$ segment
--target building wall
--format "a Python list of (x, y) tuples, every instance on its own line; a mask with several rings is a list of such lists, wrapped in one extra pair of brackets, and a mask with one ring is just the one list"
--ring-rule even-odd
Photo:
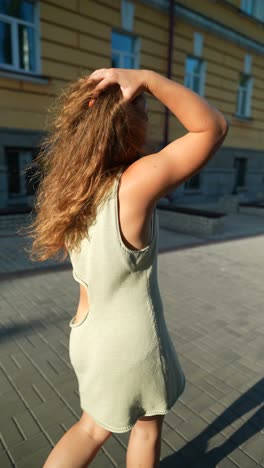
[[(263, 54), (246, 47), (243, 43), (239, 44), (231, 40), (228, 36), (222, 37), (215, 32), (197, 26), (176, 16), (175, 21), (173, 78), (183, 83), (184, 77), (184, 65), (186, 54), (191, 53), (193, 49), (193, 32), (200, 32), (203, 36), (203, 51), (202, 56), (207, 63), (205, 86), (205, 98), (223, 112), (230, 122), (230, 129), (222, 147), (217, 153), (201, 171), (201, 187), (197, 192), (197, 202), (209, 196), (216, 197), (222, 194), (233, 193), (235, 175), (234, 158), (241, 157), (247, 159), (246, 188), (240, 190), (241, 197), (251, 198), (264, 189), (263, 179), (264, 173), (264, 154), (263, 113), (264, 109)], [(193, 12), (200, 14), (210, 20), (212, 25), (220, 23), (231, 31), (239, 33), (242, 38), (249, 38), (264, 46), (263, 33), (263, 26), (257, 21), (239, 11), (240, 1), (235, 0), (228, 2), (213, 2), (206, 0), (199, 2), (192, 0), (185, 0), (176, 3), (188, 8)], [(252, 57), (252, 74), (254, 79), (251, 106), (251, 119), (242, 119), (235, 116), (238, 83), (240, 74), (244, 69), (244, 55), (249, 53)], [(170, 139), (174, 139), (177, 134), (178, 125), (172, 117), (170, 128)], [(177, 199), (186, 200), (187, 192), (182, 185), (174, 194)], [(193, 195), (196, 191), (190, 191), (192, 204), (195, 200)]]
[[(264, 146), (263, 122), (264, 100), (264, 83), (262, 78), (264, 69), (263, 55), (259, 55), (224, 39), (196, 27), (195, 31), (201, 32), (204, 37), (204, 47), (203, 58), (208, 61), (205, 92), (205, 97), (218, 107), (229, 118), (231, 125), (229, 133), (224, 145), (263, 150)], [(255, 40), (264, 45), (263, 27), (261, 27), (249, 17), (241, 15), (235, 10), (231, 10), (219, 2), (214, 2), (213, 7), (211, 1), (196, 2), (192, 0), (183, 0), (182, 4), (221, 23), (234, 30)], [(234, 117), (236, 98), (236, 93), (239, 75), (243, 68), (244, 56), (247, 52), (252, 55), (252, 72), (254, 79), (252, 102), (252, 121), (243, 121)], [(182, 80), (184, 75), (184, 55), (192, 50), (192, 35), (194, 27), (176, 19), (175, 52), (177, 59), (174, 69), (175, 78)], [(239, 3), (233, 1), (234, 5)]]
[[(13, 145), (20, 142), (23, 134), (32, 136), (35, 143), (46, 130), (48, 111), (58, 93), (70, 80), (74, 80), (84, 73), (90, 74), (94, 69), (111, 67), (111, 28), (122, 31), (121, 0), (104, 0), (100, 1), (86, 0), (40, 0), (40, 47), (42, 74), (46, 79), (43, 83), (25, 80), (20, 78), (2, 77), (0, 69), (0, 177), (3, 182), (5, 176), (4, 145)], [(184, 200), (189, 193), (193, 202), (195, 192), (198, 200), (204, 197), (217, 196), (224, 193), (231, 193), (234, 180), (234, 170), (233, 163), (236, 156), (248, 157), (247, 194), (251, 196), (263, 189), (262, 177), (264, 173), (264, 124), (262, 119), (264, 107), (263, 56), (215, 33), (188, 21), (176, 13), (175, 19), (172, 78), (183, 84), (186, 54), (193, 53), (194, 31), (203, 34), (203, 49), (202, 56), (207, 62), (205, 89), (205, 97), (225, 114), (230, 122), (230, 129), (223, 146), (201, 172), (201, 188), (195, 191), (186, 190), (184, 184), (174, 192), (174, 196)], [(148, 2), (134, 0), (135, 9), (133, 33), (141, 37), (140, 68), (153, 70), (166, 76), (169, 32), (167, 11)], [(213, 23), (220, 23), (230, 29), (263, 45), (263, 28), (253, 19), (239, 12), (240, 1), (234, 0), (225, 2), (205, 0), (198, 2), (194, 0), (183, 0), (175, 4), (185, 7), (190, 11), (202, 15)], [(254, 79), (252, 101), (252, 120), (243, 120), (235, 117), (236, 95), (239, 75), (243, 68), (245, 54), (252, 54), (252, 72)], [(149, 137), (155, 150), (162, 146), (164, 127), (164, 106), (156, 99), (148, 94), (150, 124)], [(173, 140), (184, 134), (186, 130), (174, 115), (170, 113), (169, 130), (169, 141)], [(6, 206), (6, 197), (3, 192), (7, 184), (2, 184), (2, 195), (0, 192), (0, 206)]]
[[(40, 5), (41, 45), (41, 58), (43, 75), (49, 78), (49, 84), (42, 84), (32, 83), (21, 80), (0, 77), (0, 112), (0, 127), (43, 130), (46, 120), (47, 110), (62, 87), (71, 80), (75, 80), (83, 73), (89, 74), (97, 68), (107, 68), (111, 66), (111, 28), (121, 29), (120, 0), (106, 1), (101, 3), (87, 0), (78, 1), (69, 0), (65, 9), (66, 2), (58, 0), (52, 0), (48, 2), (41, 0)], [(142, 37), (142, 46), (140, 58), (140, 67), (152, 69), (160, 73), (166, 74), (166, 61), (168, 36), (167, 15), (139, 3), (135, 7), (134, 33)], [(158, 142), (162, 139), (162, 130), (164, 119), (164, 106), (152, 97), (149, 110), (151, 118), (150, 125), (150, 136)], [(146, 22), (146, 18), (151, 16), (151, 21)]]

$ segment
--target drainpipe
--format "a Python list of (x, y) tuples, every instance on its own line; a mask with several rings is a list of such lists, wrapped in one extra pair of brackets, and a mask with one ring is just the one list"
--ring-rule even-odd
[[(174, 0), (169, 0), (169, 34), (168, 51), (167, 72), (167, 76), (170, 80), (171, 79), (172, 73), (172, 69), (173, 47), (174, 25)], [(169, 120), (169, 110), (166, 106), (165, 109), (165, 113), (164, 130), (163, 147), (165, 147), (168, 143)]]

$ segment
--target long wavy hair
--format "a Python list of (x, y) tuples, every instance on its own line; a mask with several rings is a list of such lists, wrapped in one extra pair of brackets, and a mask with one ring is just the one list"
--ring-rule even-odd
[(91, 108), (88, 104), (96, 84), (88, 81), (84, 76), (68, 84), (55, 99), (48, 111), (51, 116), (48, 133), (41, 141), (37, 155), (34, 161), (34, 175), (38, 180), (32, 212), (33, 222), (27, 226), (23, 226), (19, 233), (25, 231), (33, 240), (30, 249), (25, 249), (29, 254), (29, 258), (34, 261), (43, 261), (62, 252), (62, 262), (67, 257), (68, 251), (79, 248), (81, 241), (86, 235), (89, 239), (88, 227), (96, 221), (97, 208), (104, 202), (119, 170), (128, 166), (144, 154), (144, 148), (147, 138), (148, 122), (146, 110), (136, 103), (141, 99), (145, 99), (144, 93), (137, 95), (133, 101), (124, 102), (120, 86), (116, 84), (107, 87), (99, 95)]

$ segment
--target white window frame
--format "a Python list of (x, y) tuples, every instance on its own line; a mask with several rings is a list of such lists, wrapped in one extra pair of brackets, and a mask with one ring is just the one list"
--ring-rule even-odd
[[(184, 85), (187, 87), (193, 90), (199, 94), (199, 95), (204, 96), (205, 86), (206, 69), (207, 63), (206, 61), (199, 57), (188, 55), (186, 58), (185, 62), (185, 66)], [(187, 62), (189, 58), (194, 59), (195, 59), (201, 63), (200, 73), (187, 73)], [(197, 77), (198, 75), (199, 81), (199, 88), (198, 90), (194, 89), (194, 77)], [(188, 77), (192, 78), (190, 79), (191, 83), (192, 84), (188, 85)]]
[(112, 34), (118, 34), (130, 37), (133, 39), (134, 43), (134, 52), (132, 53), (113, 48), (112, 48), (111, 52), (111, 56), (113, 53), (119, 56), (118, 57), (119, 64), (117, 68), (126, 68), (124, 65), (124, 58), (127, 57), (134, 59), (133, 60), (135, 70), (140, 68), (140, 58), (141, 40), (140, 38), (134, 35), (124, 32), (113, 30), (112, 29)]
[[(34, 8), (33, 11), (34, 18), (33, 22), (26, 21), (18, 18), (14, 17), (8, 15), (0, 14), (0, 21), (11, 25), (11, 44), (12, 50), (13, 64), (7, 64), (0, 62), (0, 70), (13, 71), (18, 72), (21, 74), (30, 75), (34, 74), (38, 75), (41, 71), (40, 52), (40, 19), (39, 2), (36, 0), (31, 0)], [(35, 70), (27, 70), (19, 67), (18, 27), (20, 25), (27, 26), (33, 29), (34, 39), (34, 52), (33, 62), (35, 65)]]
[(264, 22), (264, 4), (263, 0), (241, 0), (241, 10), (247, 14), (259, 20), (260, 21)]
[[(242, 86), (243, 85), (239, 85), (237, 95), (237, 102), (236, 115), (240, 117), (250, 117), (251, 115), (251, 102), (253, 83), (253, 78), (252, 76), (242, 72), (241, 77), (246, 76), (248, 79), (246, 85)], [(246, 101), (245, 106), (245, 112), (243, 113), (242, 105), (243, 99), (243, 93), (245, 96)]]

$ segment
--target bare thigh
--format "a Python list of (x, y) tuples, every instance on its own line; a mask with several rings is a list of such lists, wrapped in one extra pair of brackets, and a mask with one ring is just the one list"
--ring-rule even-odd
[(138, 419), (136, 423), (133, 427), (131, 432), (142, 437), (146, 439), (157, 439), (161, 437), (162, 427), (164, 419), (164, 415), (154, 415), (152, 416), (144, 416)]
[(79, 425), (80, 423), (82, 427), (87, 433), (87, 434), (100, 443), (102, 443), (108, 439), (112, 434), (112, 432), (104, 428), (95, 422), (95, 421), (89, 414), (84, 411), (79, 421)]

